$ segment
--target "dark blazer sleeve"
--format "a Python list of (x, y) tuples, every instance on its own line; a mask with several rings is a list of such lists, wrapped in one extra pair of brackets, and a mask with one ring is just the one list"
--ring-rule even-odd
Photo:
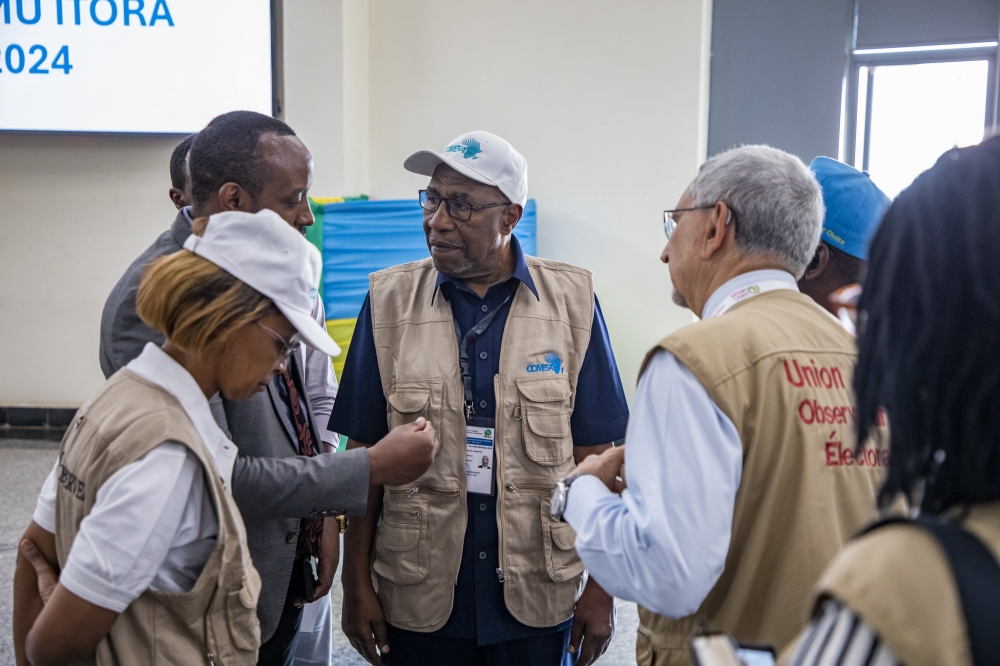
[(261, 457), (240, 454), (235, 462), (232, 479), (233, 496), (243, 514), (257, 519), (280, 518), (306, 518), (314, 513), (329, 512), (358, 516), (363, 515), (366, 509), (369, 484), (368, 454), (366, 449), (359, 448), (341, 452), (320, 454), (314, 457), (294, 456), (283, 458)]
[(109, 377), (120, 369), (139, 356), (147, 343), (152, 342), (160, 346), (165, 340), (163, 334), (144, 323), (136, 312), (136, 303), (137, 289), (130, 289), (122, 295), (116, 306), (109, 322), (101, 322), (107, 327), (102, 336), (100, 353), (104, 375)]

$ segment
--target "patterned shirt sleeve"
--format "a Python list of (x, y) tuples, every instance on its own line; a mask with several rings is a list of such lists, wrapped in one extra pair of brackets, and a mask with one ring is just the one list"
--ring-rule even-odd
[(801, 632), (786, 663), (790, 666), (898, 666), (898, 661), (876, 632), (856, 614), (835, 599), (828, 599), (823, 605), (820, 614)]

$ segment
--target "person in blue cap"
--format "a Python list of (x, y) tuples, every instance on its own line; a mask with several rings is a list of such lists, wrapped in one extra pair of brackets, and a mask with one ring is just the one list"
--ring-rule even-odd
[(826, 210), (820, 241), (812, 259), (798, 282), (800, 291), (837, 316), (835, 306), (829, 297), (841, 288), (861, 281), (867, 262), (868, 245), (891, 201), (871, 180), (869, 174), (828, 157), (816, 157), (809, 167), (821, 186)]

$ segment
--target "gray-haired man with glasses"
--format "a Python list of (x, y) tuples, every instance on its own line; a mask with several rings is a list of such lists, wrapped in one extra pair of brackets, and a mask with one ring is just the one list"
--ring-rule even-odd
[(350, 436), (349, 448), (377, 442), (389, 428), (422, 416), (433, 419), (443, 445), (437, 462), (414, 484), (372, 489), (365, 520), (354, 522), (345, 539), (343, 629), (355, 647), (371, 664), (588, 665), (605, 651), (614, 627), (614, 600), (590, 579), (574, 550), (573, 528), (551, 517), (549, 508), (556, 483), (587, 455), (605, 450), (624, 435), (628, 411), (604, 322), (587, 270), (524, 255), (513, 233), (527, 199), (527, 162), (506, 140), (478, 130), (455, 138), (442, 152), (420, 151), (407, 158), (404, 168), (431, 178), (419, 195), (430, 258), (375, 273), (355, 328), (330, 426)]
[[(768, 146), (744, 146), (710, 158), (673, 208), (663, 213), (667, 242), (660, 259), (669, 266), (675, 301), (702, 319), (671, 334), (649, 352), (641, 370), (625, 447), (585, 460), (566, 481), (575, 480), (564, 504), (565, 519), (578, 531), (577, 549), (598, 582), (614, 594), (640, 603), (637, 660), (640, 665), (692, 663), (687, 640), (707, 624), (731, 634), (739, 641), (783, 647), (794, 637), (807, 610), (810, 589), (844, 541), (875, 515), (875, 494), (882, 474), (875, 451), (857, 452), (851, 421), (851, 375), (856, 359), (855, 345), (837, 321), (797, 288), (796, 279), (802, 275), (818, 241), (825, 209), (818, 182), (798, 158)], [(623, 460), (627, 462), (627, 489), (617, 495)]]

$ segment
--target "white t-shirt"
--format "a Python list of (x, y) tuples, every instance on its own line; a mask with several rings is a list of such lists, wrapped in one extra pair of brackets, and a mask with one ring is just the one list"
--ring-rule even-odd
[[(147, 589), (173, 593), (190, 591), (215, 547), (219, 524), (201, 463), (185, 446), (167, 440), (141, 459), (124, 467), (109, 478), (98, 491), (92, 510), (82, 522), (59, 578), (63, 586), (77, 596), (100, 607), (121, 613)], [(162, 387), (177, 399), (199, 433), (225, 486), (229, 487), (237, 450), (216, 424), (204, 394), (188, 372), (152, 342), (126, 368), (148, 381)], [(46, 531), (55, 532), (55, 504), (60, 465), (58, 461), (41, 489), (33, 520)]]

